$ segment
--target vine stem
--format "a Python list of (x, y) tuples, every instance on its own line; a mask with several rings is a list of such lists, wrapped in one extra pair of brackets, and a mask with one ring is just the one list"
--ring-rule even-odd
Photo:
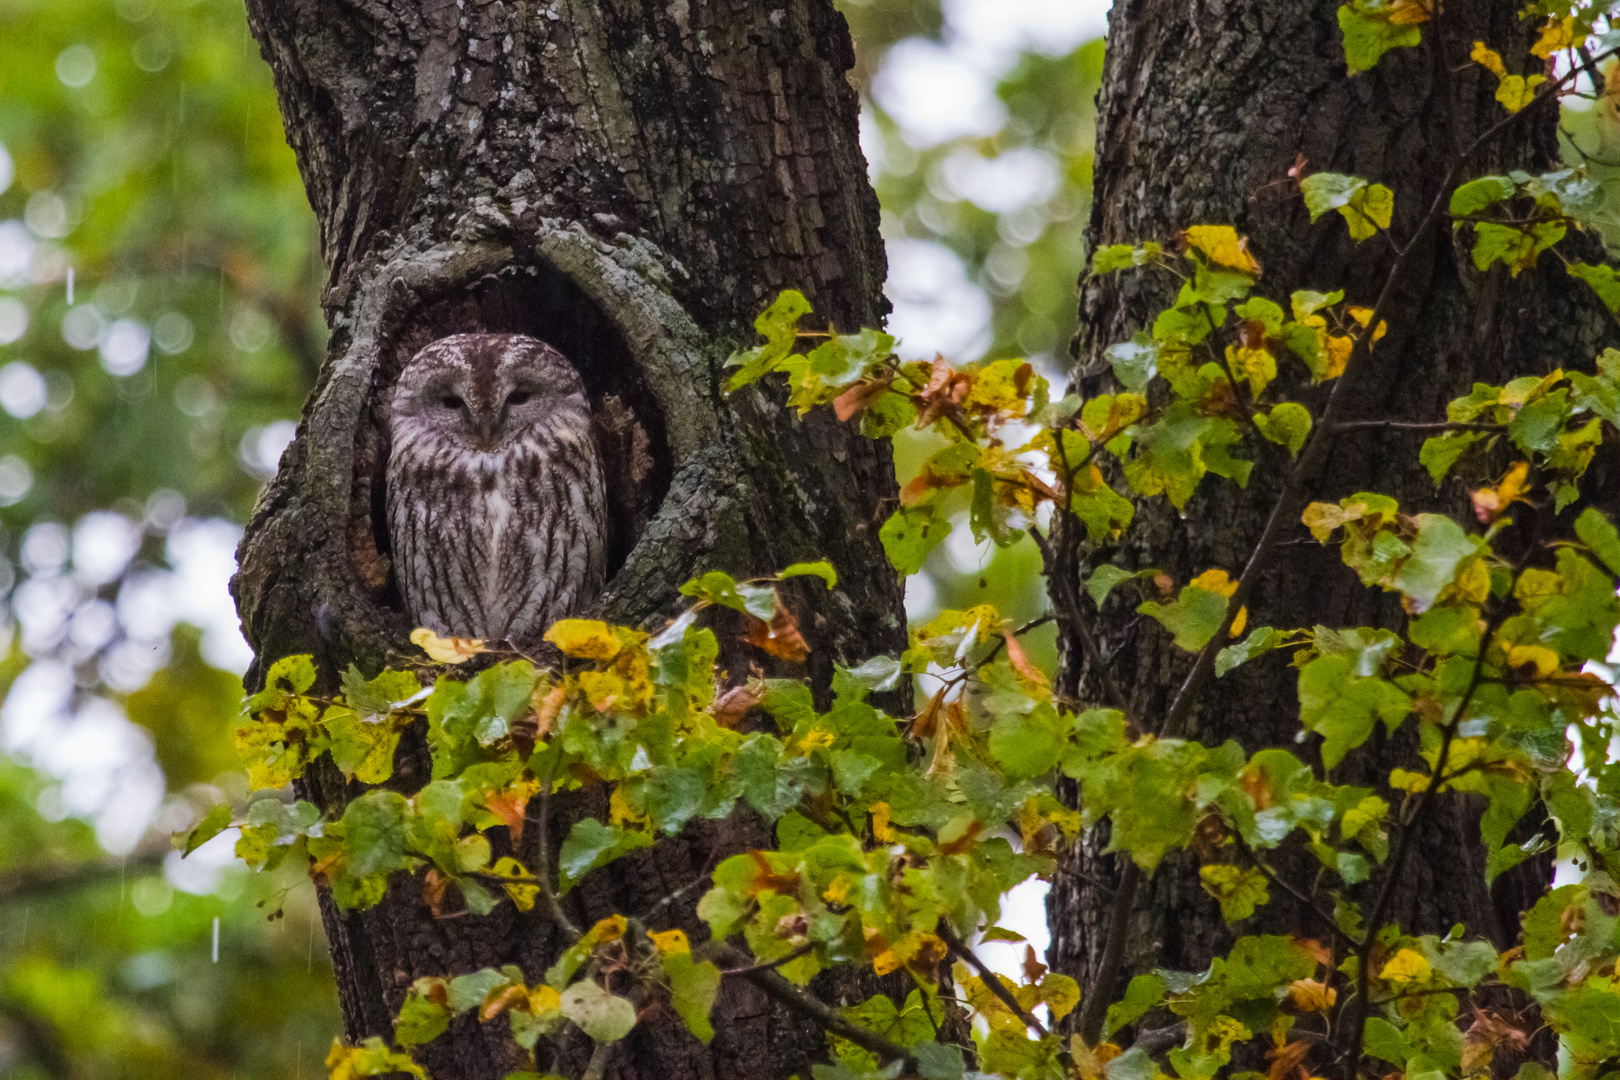
[(950, 952), (976, 970), (986, 988), (1029, 1028), (1036, 1030), (1043, 1039), (1050, 1035), (1045, 1026), (1019, 1003), (1014, 995), (1002, 982), (998, 974), (991, 969), (942, 922), (936, 928), (935, 933), (945, 944)]
[[(1344, 1048), (1347, 1080), (1355, 1080), (1358, 1074), (1366, 1023), (1370, 1008), (1370, 969), (1373, 949), (1377, 942), (1377, 931), (1393, 905), (1395, 891), (1412, 840), (1445, 778), (1445, 770), (1458, 727), (1483, 679), (1485, 658), (1495, 635), (1507, 617), (1505, 606), (1492, 615), (1481, 638), (1471, 678), (1450, 721), (1443, 729), (1442, 741), (1431, 777), (1410, 817), (1402, 823), (1401, 832), (1387, 869), (1384, 883), (1366, 926), (1365, 938), (1357, 948), (1357, 992), (1351, 1024), (1347, 1025), (1349, 1037)], [(1531, 546), (1515, 570), (1513, 580), (1516, 585), (1536, 547)]]
[[(1449, 167), (1426, 214), (1405, 244), (1399, 246), (1370, 316), (1356, 341), (1307, 444), (1288, 476), (1236, 586), (1217, 631), (1199, 653), (1170, 706), (1157, 734), (1161, 738), (1180, 738), (1194, 708), (1213, 677), (1216, 656), (1228, 637), (1235, 615), (1246, 606), (1298, 518), (1309, 483), (1327, 459), (1334, 436), (1348, 405), (1351, 373), (1359, 371), (1403, 279), (1415, 248), (1439, 222), (1449, 204), (1452, 189), (1463, 166), (1482, 148), (1523, 117), (1532, 114), (1557, 97), (1562, 88), (1591, 66), (1620, 52), (1617, 47), (1545, 85), (1531, 103), (1499, 120), (1474, 139)], [(1081, 1010), (1077, 1027), (1089, 1043), (1099, 1034), (1109, 998), (1124, 964), (1124, 938), (1143, 875), (1128, 857), (1112, 905), (1108, 937), (1098, 969)], [(1359, 1064), (1359, 1049), (1351, 1050), (1351, 1076)]]

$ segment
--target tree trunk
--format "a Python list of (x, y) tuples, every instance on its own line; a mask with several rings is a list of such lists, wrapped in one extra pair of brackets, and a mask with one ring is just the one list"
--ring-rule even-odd
[[(1356, 247), (1336, 214), (1312, 226), (1289, 168), (1354, 174), (1389, 185), (1397, 196), (1392, 235), (1404, 242), (1434, 201), (1449, 167), (1480, 133), (1506, 115), (1494, 99), (1495, 77), (1467, 59), (1474, 40), (1498, 47), (1512, 71), (1529, 71), (1532, 28), (1517, 19), (1518, 0), (1449, 0), (1417, 48), (1393, 49), (1371, 72), (1347, 76), (1334, 0), (1277, 3), (1264, 0), (1120, 0), (1112, 13), (1101, 99), (1090, 245), (1154, 239), (1174, 244), (1176, 231), (1197, 223), (1234, 224), (1265, 268), (1258, 292), (1284, 303), (1291, 289), (1345, 290), (1350, 303), (1373, 304), (1393, 259), (1382, 236)], [(1444, 420), (1446, 403), (1472, 386), (1562, 367), (1588, 369), (1609, 325), (1602, 309), (1548, 257), (1537, 271), (1512, 279), (1502, 266), (1480, 275), (1443, 222), (1416, 250), (1388, 319), (1389, 335), (1351, 375), (1349, 419)], [(1240, 574), (1279, 492), (1282, 476), (1260, 467), (1245, 490), (1211, 476), (1180, 517), (1161, 500), (1140, 503), (1137, 522), (1119, 547), (1092, 548), (1069, 529), (1059, 537), (1058, 588), (1074, 588), (1100, 563), (1159, 568), (1182, 584), (1212, 566)], [(1423, 823), (1404, 866), (1390, 919), (1411, 932), (1444, 932), (1457, 921), (1505, 946), (1518, 935), (1520, 912), (1544, 889), (1551, 863), (1535, 859), (1485, 887), (1477, 804), (1451, 797)], [(1153, 967), (1200, 971), (1240, 933), (1283, 932), (1330, 940), (1321, 922), (1277, 892), (1254, 919), (1230, 930), (1200, 886), (1191, 853), (1167, 861), (1138, 893), (1129, 926), (1123, 977)], [(1316, 545), (1302, 526), (1249, 605), (1248, 626), (1401, 626), (1404, 617), (1395, 596), (1362, 587), (1332, 546)], [(1453, 476), (1438, 491), (1417, 459), (1423, 435), (1383, 432), (1341, 434), (1308, 496), (1332, 502), (1360, 490), (1395, 495), (1405, 511), (1467, 512), (1467, 493), (1485, 474)], [(1295, 673), (1286, 652), (1257, 660), (1212, 683), (1185, 732), (1211, 746), (1235, 738), (1251, 751), (1274, 745), (1310, 754), (1315, 741), (1300, 747)], [(1136, 600), (1117, 590), (1097, 619), (1113, 675), (1146, 729), (1156, 729), (1193, 662), (1154, 621), (1135, 615)], [(1076, 853), (1083, 875), (1060, 874), (1050, 896), (1053, 966), (1076, 976), (1089, 993), (1118, 994), (1124, 985), (1098, 986), (1112, 896), (1089, 882), (1116, 880), (1120, 871), (1095, 838)], [(1141, 272), (1083, 281), (1077, 354), (1083, 383), (1094, 386), (1110, 379), (1102, 350), (1145, 325), (1173, 294)], [(1557, 166), (1556, 115), (1539, 107), (1466, 164), (1461, 179), (1516, 167), (1538, 173)], [(1409, 728), (1340, 766), (1334, 781), (1381, 785), (1391, 766), (1415, 760)], [(1072, 633), (1063, 634), (1063, 689), (1085, 700), (1106, 701)], [(1311, 885), (1314, 860), (1297, 852), (1277, 860), (1299, 885)], [(1381, 880), (1350, 891), (1369, 907)], [(1318, 414), (1330, 384), (1303, 398)]]
[[(882, 501), (895, 491), (889, 453), (822, 411), (800, 420), (767, 392), (721, 396), (721, 364), (733, 347), (753, 343), (752, 319), (781, 288), (799, 288), (840, 329), (878, 324), (886, 309), (877, 208), (857, 141), (857, 98), (845, 75), (854, 60), (846, 25), (829, 0), (601, 0), (247, 0), (251, 26), (274, 73), (284, 119), (319, 223), (330, 276), (324, 304), (333, 333), (329, 356), (280, 473), (262, 496), (243, 541), (234, 593), (257, 658), (250, 683), (278, 656), (310, 651), (329, 680), (353, 661), (368, 673), (411, 648), (387, 562), (380, 482), (385, 449), (373, 407), (408, 358), (426, 342), (458, 331), (523, 332), (552, 342), (580, 368), (597, 414), (614, 499), (611, 580), (594, 613), (629, 625), (655, 623), (678, 605), (677, 587), (701, 568), (756, 575), (804, 558), (831, 558), (842, 580), (835, 594), (798, 586), (784, 590), (813, 649), (810, 675), (824, 691), (834, 658), (851, 662), (904, 647), (901, 592), (878, 543)], [(536, 982), (558, 948), (550, 923), (503, 908), (487, 918), (433, 919), (416, 883), (399, 874), (377, 909), (346, 914), (322, 897), (349, 1037), (391, 1036), (391, 1020), (412, 980), (516, 962)], [(613, 1076), (783, 1076), (824, 1054), (821, 1033), (729, 979), (713, 1016), (718, 1037), (705, 1049), (672, 1017), (647, 1017), (610, 1059)], [(624, 860), (589, 878), (568, 900), (584, 925), (613, 912), (638, 914), (695, 880), (720, 857), (771, 839), (745, 812)], [(524, 1067), (504, 1028), (465, 1017), (417, 1055), (436, 1080), (497, 1077)], [(391, 784), (407, 792), (428, 776), (425, 748), (402, 749)], [(330, 809), (356, 794), (332, 771), (310, 777), (306, 794)], [(722, 660), (738, 678), (759, 658), (727, 633)], [(580, 1071), (590, 1051), (585, 1041), (565, 1046), (551, 1069)], [(693, 888), (672, 905), (676, 923), (695, 930)], [(554, 852), (578, 804), (552, 824)]]

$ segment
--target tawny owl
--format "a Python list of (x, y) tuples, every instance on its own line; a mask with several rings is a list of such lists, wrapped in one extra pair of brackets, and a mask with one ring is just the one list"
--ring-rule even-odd
[(602, 465), (591, 427), (591, 416), (579, 375), (563, 355), (539, 340), (519, 335), (459, 334), (430, 343), (407, 363), (392, 393), (387, 487), (388, 526), (397, 578), (411, 625), (460, 636), (531, 643), (556, 619), (576, 611), (602, 588), (605, 571), (606, 505)]

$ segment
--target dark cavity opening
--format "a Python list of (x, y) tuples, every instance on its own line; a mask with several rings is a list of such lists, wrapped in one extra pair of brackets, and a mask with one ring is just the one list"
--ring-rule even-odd
[(621, 567), (668, 488), (672, 471), (664, 414), (618, 329), (569, 278), (548, 266), (528, 266), (489, 275), (473, 286), (423, 301), (384, 344), (372, 400), (372, 423), (362, 432), (357, 450), (355, 510), (351, 547), (359, 574), (377, 602), (397, 608), (400, 599), (384, 556), (389, 552), (384, 485), (387, 456), (387, 398), (405, 363), (428, 343), (457, 333), (518, 333), (545, 341), (566, 356), (579, 371), (589, 398), (606, 473), (609, 505), (608, 572), (610, 579)]

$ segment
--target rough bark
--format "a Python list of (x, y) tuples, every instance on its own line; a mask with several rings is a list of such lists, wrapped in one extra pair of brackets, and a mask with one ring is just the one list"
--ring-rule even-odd
[[(810, 675), (824, 688), (834, 657), (853, 662), (904, 644), (900, 591), (879, 547), (880, 504), (895, 488), (889, 454), (821, 413), (801, 421), (761, 391), (721, 396), (721, 364), (732, 347), (752, 342), (751, 320), (780, 288), (797, 287), (839, 328), (877, 324), (885, 310), (876, 203), (858, 145), (850, 37), (829, 0), (600, 0), (247, 0), (251, 25), (274, 75), (283, 114), (317, 218), (330, 275), (324, 303), (333, 334), (329, 355), (281, 471), (262, 496), (243, 541), (235, 592), (259, 673), (277, 656), (310, 651), (328, 675), (353, 662), (369, 672), (410, 647), (388, 568), (378, 472), (386, 451), (374, 406), (407, 357), (434, 337), (474, 330), (529, 333), (554, 343), (582, 370), (616, 467), (615, 572), (597, 612), (625, 624), (654, 623), (678, 603), (677, 587), (699, 568), (760, 574), (810, 556), (831, 558), (843, 579), (836, 594), (796, 586), (786, 592), (814, 649)], [(391, 1034), (390, 1021), (412, 979), (516, 962), (537, 981), (558, 945), (540, 914), (434, 920), (416, 884), (400, 875), (378, 909), (344, 914), (322, 899), (350, 1039)], [(719, 1035), (705, 1050), (671, 1016), (648, 1016), (610, 1060), (612, 1076), (770, 1076), (802, 1071), (823, 1049), (820, 1033), (747, 986), (728, 980), (714, 1018)], [(577, 920), (644, 912), (730, 852), (769, 841), (743, 816), (703, 828), (594, 875), (570, 899)], [(503, 1027), (464, 1018), (418, 1055), (436, 1079), (499, 1077), (519, 1066)], [(427, 775), (421, 747), (405, 748), (392, 783), (406, 791)], [(308, 795), (331, 807), (352, 796), (336, 775), (311, 777)], [(657, 922), (694, 929), (695, 888), (663, 908)], [(728, 667), (743, 675), (754, 659), (724, 626)], [(589, 1045), (567, 1045), (552, 1068), (583, 1069)], [(553, 813), (552, 851), (579, 805)]]
[[(1394, 50), (1370, 73), (1347, 76), (1334, 0), (1277, 4), (1263, 0), (1120, 0), (1112, 13), (1099, 115), (1091, 245), (1157, 239), (1173, 244), (1176, 231), (1198, 223), (1231, 223), (1247, 236), (1265, 271), (1259, 291), (1285, 304), (1292, 288), (1345, 289), (1350, 302), (1372, 304), (1392, 260), (1383, 238), (1356, 247), (1334, 214), (1313, 227), (1288, 171), (1302, 155), (1311, 171), (1346, 172), (1388, 184), (1398, 196), (1393, 235), (1404, 240), (1429, 208), (1452, 160), (1504, 112), (1494, 100), (1495, 78), (1467, 60), (1472, 41), (1486, 39), (1518, 70), (1531, 70), (1530, 27), (1518, 22), (1516, 0), (1450, 0), (1419, 48)], [(1444, 224), (1419, 247), (1389, 319), (1390, 333), (1353, 377), (1351, 419), (1435, 420), (1476, 381), (1496, 382), (1561, 366), (1588, 369), (1610, 325), (1601, 309), (1547, 257), (1538, 272), (1511, 279), (1502, 267), (1480, 275)], [(1413, 932), (1444, 932), (1457, 921), (1505, 946), (1518, 934), (1520, 910), (1540, 892), (1550, 868), (1544, 859), (1525, 864), (1486, 889), (1476, 805), (1450, 798), (1423, 824), (1404, 867), (1391, 918)], [(1163, 502), (1142, 504), (1125, 544), (1092, 549), (1071, 529), (1060, 536), (1060, 576), (1070, 588), (1101, 562), (1161, 569), (1182, 583), (1211, 566), (1241, 572), (1279, 491), (1280, 474), (1257, 467), (1246, 491), (1211, 476), (1180, 517)], [(1317, 546), (1302, 527), (1250, 606), (1249, 626), (1402, 626), (1404, 617), (1394, 597), (1363, 588), (1332, 547)], [(1130, 926), (1124, 975), (1150, 967), (1199, 971), (1235, 937), (1198, 884), (1195, 856), (1168, 860), (1139, 893)], [(1405, 509), (1467, 512), (1466, 487), (1484, 474), (1455, 476), (1437, 491), (1417, 459), (1422, 435), (1365, 432), (1340, 435), (1309, 497), (1333, 501), (1362, 489), (1395, 495)], [(1217, 680), (1202, 700), (1186, 733), (1212, 746), (1232, 737), (1251, 750), (1280, 745), (1301, 752), (1294, 672), (1286, 653), (1269, 656)], [(1149, 731), (1163, 716), (1193, 661), (1118, 592), (1097, 617), (1115, 679)], [(1096, 837), (1076, 854), (1082, 875), (1060, 875), (1050, 896), (1053, 966), (1076, 975), (1088, 992), (1110, 994), (1123, 988), (1096, 985), (1112, 898), (1090, 882), (1116, 880), (1119, 870)], [(1110, 379), (1102, 350), (1145, 325), (1172, 295), (1145, 273), (1082, 282), (1077, 358), (1082, 382), (1094, 388)], [(1469, 162), (1464, 177), (1515, 168), (1539, 172), (1558, 165), (1555, 118), (1542, 108)], [(1287, 931), (1328, 940), (1321, 924), (1274, 890), (1272, 903), (1237, 932)], [(1371, 762), (1339, 768), (1337, 782), (1380, 783), (1391, 765), (1412, 759), (1410, 739), (1372, 743)], [(1104, 700), (1075, 637), (1065, 633), (1063, 687), (1083, 699)], [(1315, 876), (1307, 856), (1279, 862), (1307, 887)], [(1365, 903), (1380, 885), (1378, 878), (1351, 893)], [(1304, 393), (1318, 413), (1329, 386)]]

